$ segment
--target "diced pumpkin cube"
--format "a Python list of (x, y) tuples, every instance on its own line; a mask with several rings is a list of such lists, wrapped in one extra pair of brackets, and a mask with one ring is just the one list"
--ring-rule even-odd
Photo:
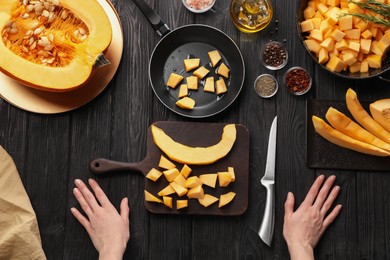
[(179, 175), (176, 175), (178, 176), (174, 179), (174, 183), (175, 182), (184, 187), (185, 187), (186, 179), (184, 176), (179, 173)]
[(386, 32), (379, 41), (377, 46), (384, 54), (390, 45), (390, 30), (387, 30)]
[(154, 202), (161, 203), (164, 202), (160, 199), (156, 197), (152, 194), (146, 190), (144, 190), (145, 200), (149, 202)]
[(361, 33), (360, 29), (349, 29), (351, 30), (347, 30), (343, 31), (345, 32), (345, 38), (350, 39), (360, 40)]
[(308, 6), (312, 7), (316, 12), (317, 10), (317, 2), (319, 2), (315, 0), (311, 0), (309, 1), (308, 2)]
[(328, 30), (332, 30), (333, 28), (333, 26), (327, 21), (329, 20), (323, 20), (322, 22), (321, 20), (320, 26), (320, 30), (322, 30), (325, 34)]
[(195, 176), (193, 176), (189, 177), (186, 181), (185, 180), (184, 187), (189, 188), (196, 188), (194, 187), (198, 186), (202, 185), (202, 182), (199, 177)]
[(235, 176), (235, 172), (233, 167), (228, 167), (228, 172), (230, 173), (231, 177), (231, 181), (234, 182), (236, 178)]
[(341, 72), (344, 68), (345, 65), (343, 61), (338, 57), (334, 55), (332, 56), (331, 56), (327, 64), (326, 63), (326, 67), (332, 71), (339, 72)]
[(180, 75), (175, 73), (171, 73), (166, 84), (169, 87), (174, 88), (172, 89), (176, 88), (179, 83), (183, 80), (183, 76)]
[(163, 201), (166, 206), (172, 209), (173, 207), (173, 201), (172, 197), (167, 196), (163, 196)]
[(176, 102), (176, 105), (184, 109), (186, 109), (190, 110), (194, 108), (195, 106), (195, 100), (192, 100), (194, 99), (187, 97), (185, 97), (181, 99)]
[(363, 54), (367, 54), (369, 53), (371, 48), (371, 44), (372, 40), (370, 39), (360, 39), (360, 49)]
[(323, 40), (323, 34), (322, 30), (316, 29), (314, 29), (310, 31), (309, 38), (313, 39), (317, 41), (322, 42)]
[(191, 90), (197, 90), (198, 88), (198, 77), (194, 76), (190, 76), (186, 78), (187, 86), (188, 89)]
[(339, 6), (340, 4), (340, 0), (327, 0), (327, 5), (332, 6)]
[(338, 23), (339, 27), (337, 28), (342, 31), (349, 30), (351, 30), (353, 27), (353, 21), (352, 16), (348, 15), (347, 15), (339, 18)]
[(188, 190), (187, 195), (188, 198), (193, 199), (202, 199), (204, 196), (204, 191), (201, 185), (199, 185), (195, 187)]
[(198, 77), (199, 79), (203, 79), (209, 72), (209, 70), (207, 69), (203, 66), (199, 68), (195, 71), (194, 70), (194, 75)]
[(217, 174), (215, 173), (213, 174), (203, 174), (199, 176), (199, 177), (203, 184), (213, 188), (215, 188), (217, 179)]
[(192, 170), (189, 166), (185, 164), (182, 168), (180, 172), (180, 174), (184, 176), (185, 178), (189, 178), (188, 177), (192, 171)]
[(161, 196), (165, 196), (170, 195), (174, 193), (175, 193), (175, 191), (172, 187), (171, 185), (167, 185), (165, 188), (158, 192), (158, 195)]
[(373, 41), (372, 40), (371, 45), (370, 51), (375, 54), (378, 55), (382, 56), (383, 55), (383, 51), (378, 47), (378, 43), (377, 41)]
[(188, 193), (187, 192), (188, 190), (186, 188), (175, 182), (171, 182), (169, 185), (173, 186), (172, 187), (175, 191), (179, 197), (183, 196)]
[(311, 6), (309, 6), (305, 8), (303, 12), (304, 18), (306, 20), (311, 18), (314, 17), (316, 10)]
[(222, 194), (220, 197), (219, 201), (219, 205), (218, 207), (220, 208), (228, 204), (235, 198), (236, 194), (235, 192), (228, 192), (230, 193)]
[(223, 78), (220, 78), (220, 79), (216, 81), (216, 94), (222, 94), (226, 92), (227, 92), (227, 87)]
[(320, 28), (321, 20), (322, 22), (321, 18), (315, 17), (311, 19), (313, 23), (314, 27), (314, 29), (318, 29)]
[(373, 37), (372, 32), (368, 29), (364, 31), (363, 32), (361, 35), (364, 39), (371, 39)]
[(199, 67), (200, 65), (200, 59), (198, 58), (193, 58), (191, 59), (184, 59), (184, 65), (186, 72), (190, 71)]
[(367, 60), (369, 67), (374, 68), (380, 68), (381, 66), (382, 60), (382, 56), (380, 55), (374, 54), (370, 54), (368, 55), (367, 56)]
[(360, 51), (360, 43), (359, 43), (352, 41), (351, 41), (348, 46), (350, 49), (358, 52)]
[(210, 59), (212, 65), (214, 68), (221, 59), (221, 57), (218, 51), (219, 50), (213, 50), (215, 51), (208, 52), (208, 55)]
[(354, 25), (355, 28), (360, 30), (361, 32), (365, 31), (368, 25), (368, 23), (366, 21), (362, 20), (361, 20), (355, 24)]
[(372, 38), (373, 36), (375, 38), (379, 30), (377, 27), (370, 27), (369, 30), (370, 30), (372, 34)]
[(214, 93), (215, 91), (214, 81), (214, 77), (208, 77), (205, 82), (204, 89), (205, 92), (210, 92)]
[(328, 38), (326, 39), (319, 45), (328, 51), (329, 52), (333, 50), (335, 41), (334, 40), (333, 38)]
[(340, 41), (335, 43), (335, 48), (339, 51), (345, 50), (349, 48), (348, 46), (349, 46), (348, 42), (344, 39), (343, 39)]
[(302, 21), (301, 24), (301, 30), (302, 32), (306, 32), (310, 31), (314, 29), (314, 25), (312, 20), (304, 20), (306, 21)]
[(328, 51), (323, 48), (322, 47), (319, 53), (318, 61), (320, 64), (324, 64), (325, 63), (329, 60), (329, 56)]
[(232, 177), (230, 173), (228, 172), (219, 172), (217, 173), (218, 177), (219, 186), (222, 187), (227, 187), (232, 181)]
[(209, 194), (204, 194), (204, 197), (202, 199), (198, 199), (199, 203), (203, 206), (206, 207), (208, 207), (219, 200), (219, 199)]
[[(325, 18), (318, 10), (313, 18), (317, 18), (321, 19), (321, 21), (325, 19)], [(318, 29), (320, 28), (315, 28)]]
[(355, 62), (355, 63), (349, 66), (349, 71), (352, 73), (360, 72), (361, 67), (361, 63), (359, 62)]
[(155, 182), (156, 181), (160, 178), (161, 174), (162, 175), (164, 174), (160, 171), (154, 168), (152, 168), (148, 173), (146, 176), (146, 178), (147, 178)]
[(349, 66), (353, 64), (357, 61), (357, 58), (351, 53), (346, 53), (342, 55), (343, 59), (343, 62), (347, 65)]
[(171, 169), (163, 171), (163, 173), (166, 178), (168, 182), (172, 182), (180, 173), (177, 168), (172, 168), (174, 169)]
[(349, 3), (348, 5), (349, 9), (349, 13), (364, 13), (364, 10), (360, 7), (357, 5), (353, 3)]
[(159, 165), (157, 165), (161, 168), (168, 170), (171, 169), (176, 168), (176, 165), (166, 158), (166, 157), (162, 155), (160, 156)]
[(321, 3), (318, 3), (317, 7), (319, 12), (323, 15), (328, 11), (328, 7), (323, 3), (319, 2)]
[(180, 87), (179, 91), (178, 98), (182, 98), (188, 95), (188, 89), (187, 84), (182, 84)]
[(230, 71), (228, 67), (222, 62), (217, 71), (218, 74), (226, 78), (230, 77), (229, 76), (229, 73)]
[(360, 71), (361, 73), (365, 73), (369, 71), (369, 67), (368, 62), (367, 60), (363, 60), (361, 63)]
[(331, 36), (334, 40), (335, 38), (335, 42), (336, 40), (337, 42), (342, 40), (344, 38), (345, 34), (344, 32), (338, 29), (336, 29), (332, 32)]
[(188, 207), (188, 200), (177, 200), (176, 203), (176, 208), (179, 209), (185, 208)]
[(308, 49), (313, 52), (317, 54), (318, 54), (321, 48), (320, 44), (317, 41), (310, 39), (306, 40), (304, 42)]
[(329, 24), (332, 24), (330, 25), (335, 26), (338, 21), (338, 19), (340, 15), (341, 12), (339, 8), (333, 7), (332, 8), (330, 11), (327, 19)]

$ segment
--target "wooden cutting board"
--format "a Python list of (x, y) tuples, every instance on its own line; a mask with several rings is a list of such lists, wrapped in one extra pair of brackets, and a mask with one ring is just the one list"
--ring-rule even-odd
[[(329, 107), (331, 106), (353, 119), (352, 115), (350, 114), (344, 101), (314, 100), (307, 100), (307, 143), (306, 160), (308, 167), (317, 168), (342, 169), (349, 170), (387, 171), (390, 170), (390, 157), (381, 157), (364, 154), (340, 147), (329, 142), (316, 133), (312, 121), (312, 115), (315, 115), (325, 120), (325, 115)], [(362, 103), (362, 106), (368, 111), (368, 103)]]
[[(180, 198), (174, 193), (173, 200), (174, 209), (169, 208), (163, 204), (150, 202), (145, 202), (145, 206), (150, 212), (164, 214), (185, 214), (208, 215), (230, 215), (228, 216), (240, 215), (246, 211), (248, 204), (249, 155), (249, 133), (246, 127), (242, 125), (236, 125), (237, 133), (237, 138), (231, 151), (223, 158), (210, 165), (189, 165), (192, 170), (191, 176), (198, 176), (201, 174), (222, 172), (227, 171), (228, 167), (234, 167), (236, 177), (236, 181), (232, 183), (227, 187), (219, 187), (218, 182), (215, 189), (204, 185), (203, 186), (205, 193), (218, 197), (222, 194), (232, 191), (237, 194), (233, 201), (224, 207), (218, 209), (218, 201), (206, 208), (199, 204), (197, 200), (191, 198), (188, 202), (188, 207), (180, 210), (175, 209), (176, 205), (176, 200)], [(190, 146), (206, 147), (218, 143), (221, 139), (223, 128), (226, 124), (216, 123), (182, 122), (164, 121), (154, 123), (156, 126), (164, 130), (167, 135), (177, 142)], [(144, 159), (140, 162), (133, 163), (112, 161), (100, 158), (92, 161), (90, 167), (91, 171), (98, 174), (116, 171), (139, 172), (146, 176), (151, 168), (163, 170), (158, 168), (160, 157), (163, 153), (154, 143), (150, 129), (149, 127), (147, 137), (147, 153)], [(169, 184), (163, 175), (155, 182), (145, 178), (145, 189), (154, 195), (158, 197), (157, 193)], [(182, 168), (183, 164), (174, 162), (179, 170)], [(184, 196), (179, 199), (188, 199)]]

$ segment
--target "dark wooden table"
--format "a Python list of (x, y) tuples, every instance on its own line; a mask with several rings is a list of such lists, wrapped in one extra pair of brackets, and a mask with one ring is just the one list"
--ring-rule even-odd
[[(229, 18), (229, 0), (217, 0), (215, 7), (218, 11), (197, 15), (185, 10), (180, 0), (161, 1), (147, 0), (172, 29), (195, 22), (215, 26), (228, 34), (240, 46), (246, 65), (246, 78), (240, 97), (225, 111), (210, 118), (195, 120), (177, 115), (165, 108), (155, 96), (148, 82), (148, 61), (154, 47), (160, 39), (155, 33), (132, 1), (112, 1), (122, 21), (124, 37), (124, 51), (120, 66), (114, 78), (104, 92), (87, 105), (70, 112), (54, 115), (45, 115), (26, 112), (0, 99), (0, 143), (13, 157), (37, 215), (45, 253), (49, 259), (97, 259), (97, 254), (85, 230), (72, 216), (69, 209), (77, 204), (72, 194), (74, 178), (96, 178), (117, 208), (121, 198), (128, 195), (131, 209), (131, 238), (125, 255), (125, 259), (288, 259), (288, 251), (282, 235), (284, 203), (288, 190), (296, 194), (297, 204), (301, 202), (316, 176), (322, 173), (337, 176), (337, 184), (341, 186), (341, 192), (337, 201), (344, 206), (341, 214), (324, 235), (315, 251), (317, 259), (390, 259), (390, 172), (312, 169), (306, 166), (306, 99), (343, 100), (347, 88), (351, 87), (357, 91), (362, 101), (371, 101), (390, 96), (389, 84), (377, 78), (367, 80), (355, 81), (336, 77), (316, 65), (306, 52), (297, 35), (295, 24), (297, 1), (273, 0), (275, 14), (272, 23), (264, 30), (255, 34), (244, 34), (235, 28)], [(96, 176), (89, 172), (88, 167), (91, 160), (100, 157), (133, 162), (142, 160), (146, 152), (146, 135), (149, 124), (161, 120), (240, 123), (250, 130), (250, 162), (249, 207), (243, 215), (236, 217), (194, 216), (180, 215), (155, 215), (146, 211), (144, 204), (144, 177), (137, 172)], [(275, 233), (271, 248), (264, 244), (257, 235), (264, 209), (266, 192), (260, 182), (265, 166), (269, 127), (275, 114), (278, 116), (278, 129), (276, 179), (276, 212)], [(313, 78), (313, 87), (309, 93), (300, 97), (290, 95), (281, 87), (276, 96), (270, 99), (261, 99), (254, 93), (253, 82), (260, 73), (272, 73), (282, 86), (284, 72), (295, 64), (307, 68)], [(289, 61), (286, 67), (276, 72), (267, 70), (260, 62), (260, 50), (262, 45), (271, 39), (285, 41), (289, 54)]]

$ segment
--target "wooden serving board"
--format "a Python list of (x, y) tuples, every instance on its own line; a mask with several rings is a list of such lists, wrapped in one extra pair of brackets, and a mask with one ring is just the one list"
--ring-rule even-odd
[[(218, 209), (218, 201), (206, 208), (199, 204), (197, 200), (191, 198), (188, 202), (188, 207), (180, 210), (175, 209), (176, 205), (176, 200), (180, 198), (175, 194), (171, 195), (173, 199), (174, 210), (169, 208), (163, 204), (150, 202), (145, 202), (145, 206), (150, 212), (164, 214), (186, 214), (209, 215), (240, 215), (246, 211), (248, 203), (249, 156), (249, 133), (246, 127), (242, 125), (236, 125), (237, 133), (237, 138), (231, 151), (223, 158), (210, 165), (188, 165), (192, 170), (191, 176), (197, 176), (201, 174), (222, 172), (227, 171), (228, 167), (234, 167), (236, 178), (235, 182), (229, 184), (228, 187), (219, 187), (218, 182), (215, 189), (204, 185), (203, 186), (205, 193), (218, 197), (222, 194), (232, 191), (237, 194), (233, 201), (224, 207)], [(218, 123), (178, 122), (168, 121), (161, 121), (153, 124), (164, 130), (167, 135), (177, 142), (190, 146), (206, 147), (218, 143), (221, 139), (223, 128), (226, 124)], [(92, 161), (90, 167), (91, 171), (98, 174), (116, 171), (135, 172), (141, 172), (145, 177), (149, 170), (153, 167), (160, 170), (158, 166), (160, 157), (163, 153), (154, 143), (150, 129), (149, 127), (147, 138), (147, 153), (145, 158), (140, 162), (133, 163), (112, 161), (100, 158)], [(168, 182), (163, 175), (155, 182), (145, 178), (145, 189), (157, 197), (158, 192), (168, 185)], [(183, 165), (179, 163), (174, 162), (180, 171)], [(188, 199), (184, 196), (179, 199)]]
[[(312, 115), (316, 115), (326, 121), (325, 115), (329, 107), (333, 107), (346, 115), (352, 119), (353, 119), (352, 115), (350, 114), (344, 101), (312, 100), (307, 100), (307, 141), (306, 160), (308, 167), (317, 168), (342, 169), (349, 170), (387, 171), (390, 170), (390, 157), (381, 157), (364, 154), (340, 147), (326, 140), (316, 133), (312, 121)], [(368, 111), (368, 103), (362, 103), (363, 107)]]

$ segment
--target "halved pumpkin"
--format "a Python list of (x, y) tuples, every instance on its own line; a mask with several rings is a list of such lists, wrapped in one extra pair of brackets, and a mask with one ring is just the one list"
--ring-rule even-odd
[(49, 91), (69, 91), (84, 85), (90, 77), (96, 62), (102, 60), (102, 53), (108, 48), (112, 38), (112, 30), (110, 22), (104, 10), (96, 0), (4, 0), (0, 0), (0, 30), (1, 34), (0, 45), (0, 70), (25, 85), (31, 87)]

